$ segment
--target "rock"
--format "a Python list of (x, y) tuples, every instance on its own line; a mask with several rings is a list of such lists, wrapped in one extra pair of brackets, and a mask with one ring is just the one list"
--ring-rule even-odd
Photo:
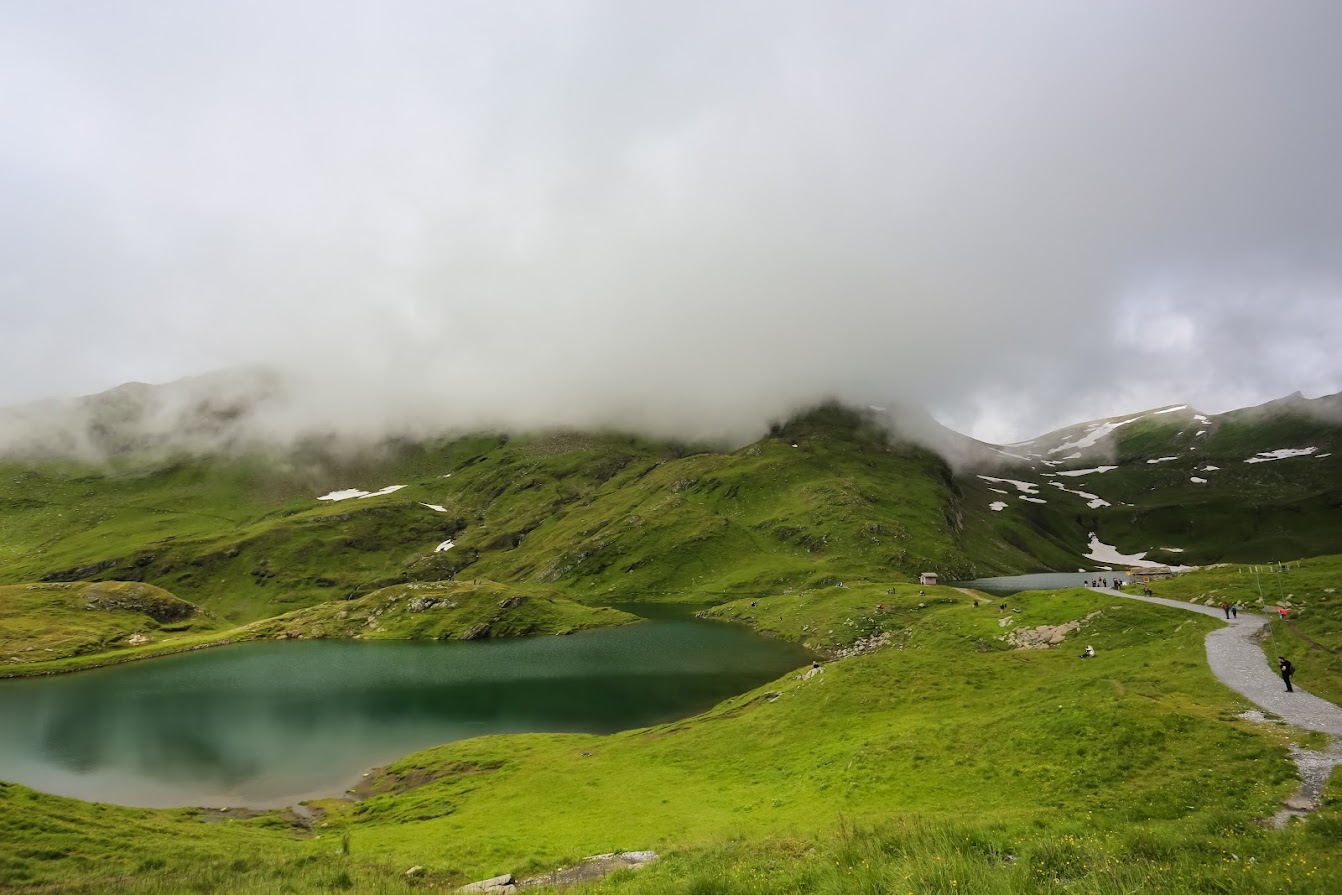
[(545, 886), (566, 886), (595, 879), (617, 870), (624, 869), (636, 870), (657, 859), (658, 855), (653, 851), (632, 851), (595, 855), (586, 857), (575, 867), (558, 869), (544, 875), (524, 880), (518, 885), (522, 887)]
[(479, 623), (472, 626), (462, 633), (458, 639), (468, 641), (487, 638), (489, 636), (490, 626), (486, 623)]
[(425, 868), (419, 865), (414, 865), (405, 872), (405, 876), (410, 877), (418, 877), (424, 875), (425, 871)]
[(130, 636), (127, 641), (128, 645), (133, 646), (143, 645), (150, 642), (150, 638), (141, 633), (135, 633)]
[(461, 893), (484, 893), (484, 895), (509, 895), (517, 890), (512, 874), (504, 874), (492, 878), (476, 882), (461, 887), (454, 891)]
[(519, 596), (514, 596), (505, 599), (498, 604), (499, 609), (512, 609), (522, 605), (525, 601), (525, 597)]

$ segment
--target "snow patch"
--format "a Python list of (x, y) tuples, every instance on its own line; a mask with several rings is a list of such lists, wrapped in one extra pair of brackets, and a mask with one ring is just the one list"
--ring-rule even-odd
[(334, 502), (354, 498), (362, 499), (363, 498), (379, 496), (392, 493), (405, 487), (405, 485), (391, 485), (377, 491), (369, 492), (358, 489), (346, 489), (333, 491), (318, 497), (318, 500)]
[(1220, 468), (1214, 465), (1208, 465), (1203, 467), (1200, 471), (1218, 471)]
[(1198, 430), (1195, 434), (1195, 438), (1197, 436), (1201, 436), (1206, 434), (1207, 430), (1203, 429), (1202, 430)]
[(1153, 459), (1146, 460), (1147, 464), (1156, 464), (1167, 461), (1180, 459), (1176, 456), (1168, 456)]
[(1006, 495), (1010, 492), (1000, 489), (991, 487), (987, 489), (999, 494)]
[(1043, 499), (1026, 496), (1021, 496), (1020, 500), (1027, 501), (1032, 503), (1041, 504), (1047, 504), (1048, 501)]
[(1097, 473), (1103, 473), (1118, 468), (1118, 466), (1100, 466), (1095, 468), (1078, 470), (1060, 471), (1058, 475), (1073, 477)]
[(1160, 410), (1154, 412), (1153, 415), (1158, 415), (1165, 414), (1187, 409), (1188, 405), (1180, 405)]
[(1075, 494), (1088, 500), (1088, 507), (1093, 508), (1098, 508), (1106, 506), (1112, 506), (1109, 502), (1091, 493), (1079, 490), (1069, 489), (1061, 483), (1055, 481), (1048, 483), (1063, 491)]
[(1038, 494), (1036, 484), (1014, 480), (987, 476), (981, 474), (977, 476), (984, 481), (1000, 484), (1011, 484), (1015, 486), (1020, 493), (1027, 494)]
[(1209, 481), (1204, 478), (1194, 476), (1189, 478), (1192, 483), (1205, 484)]
[(1198, 421), (1205, 424), (1211, 423), (1210, 422), (1209, 418), (1199, 413), (1200, 414), (1194, 414), (1193, 418)]
[(454, 546), (454, 542), (452, 539), (448, 539), (436, 546), (434, 550), (435, 553), (441, 552), (452, 549)]
[(1007, 503), (1003, 501), (995, 501), (989, 504), (990, 509), (994, 511), (1001, 511), (1007, 507)]
[(996, 448), (990, 448), (994, 451), (1002, 455), (1027, 462), (1032, 462), (1033, 458), (1016, 454)]
[(1319, 454), (1316, 457), (1320, 459), (1332, 456), (1331, 452), (1327, 453)]
[(447, 510), (444, 506), (426, 503), (421, 502), (420, 506), (424, 506), (428, 508), (437, 512), (447, 512)]
[(1317, 447), (1308, 447), (1299, 449), (1279, 449), (1271, 451), (1261, 452), (1255, 457), (1247, 459), (1243, 462), (1250, 463), (1259, 463), (1294, 457), (1311, 455), (1317, 451)]
[(1071, 449), (1082, 449), (1092, 446), (1100, 439), (1122, 426), (1143, 418), (1140, 416), (1116, 422), (1106, 422), (1091, 429), (1077, 441), (1065, 443), (1048, 451), (1048, 453), (1052, 454)]
[(1132, 555), (1122, 555), (1114, 546), (1103, 544), (1095, 533), (1091, 533), (1088, 545), (1089, 552), (1085, 554), (1087, 558), (1104, 563), (1120, 564), (1139, 567), (1154, 567), (1163, 566), (1163, 564), (1145, 560), (1147, 551)]

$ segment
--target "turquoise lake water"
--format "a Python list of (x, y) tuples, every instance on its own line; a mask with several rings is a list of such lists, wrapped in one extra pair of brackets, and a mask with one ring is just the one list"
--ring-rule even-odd
[(796, 645), (762, 638), (744, 627), (682, 618), (647, 622), (577, 634), (472, 643), (309, 641), (249, 643), (53, 677), (0, 681), (0, 779), (86, 800), (155, 807), (190, 805), (273, 807), (308, 798), (341, 794), (369, 769), (428, 746), (486, 734), (525, 732), (611, 732), (669, 721), (701, 711), (728, 697), (757, 687), (811, 661), (811, 655)]

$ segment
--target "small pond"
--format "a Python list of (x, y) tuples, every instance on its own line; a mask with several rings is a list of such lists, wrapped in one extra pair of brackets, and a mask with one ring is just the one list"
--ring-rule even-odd
[(955, 586), (970, 588), (998, 595), (1007, 595), (1029, 590), (1046, 590), (1088, 586), (1093, 582), (1098, 583), (1102, 581), (1111, 586), (1116, 577), (1124, 581), (1125, 586), (1131, 584), (1131, 577), (1125, 573), (1105, 571), (1100, 572), (1044, 573), (991, 577), (955, 582)]
[(486, 734), (525, 732), (610, 732), (661, 723), (698, 712), (810, 662), (811, 654), (794, 644), (762, 638), (745, 627), (681, 617), (575, 634), (473, 643), (310, 641), (249, 643), (53, 677), (0, 681), (0, 779), (86, 800), (154, 807), (190, 805), (274, 807), (313, 797), (340, 795), (369, 768), (433, 745)]

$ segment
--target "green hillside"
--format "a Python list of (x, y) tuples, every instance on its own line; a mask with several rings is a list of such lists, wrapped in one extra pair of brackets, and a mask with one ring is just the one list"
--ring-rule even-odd
[(196, 607), (153, 585), (110, 581), (94, 583), (54, 583), (0, 586), (0, 676), (36, 664), (112, 652), (143, 653), (176, 643), (196, 640), (226, 627)]
[[(773, 435), (736, 451), (723, 452), (612, 435), (557, 434), (389, 444), (354, 455), (325, 454), (311, 449), (271, 456), (180, 458), (152, 463), (129, 454), (103, 466), (11, 461), (0, 473), (0, 576), (11, 582), (119, 579), (151, 582), (238, 624), (404, 582), (467, 578), (559, 588), (575, 598), (602, 601), (613, 594), (702, 601), (834, 578), (900, 581), (928, 568), (954, 578), (1073, 561), (1061, 543), (1026, 534), (1015, 540), (972, 534), (959, 485), (944, 461), (922, 448), (892, 445), (873, 421), (841, 408), (825, 407), (779, 428)], [(404, 486), (388, 494), (334, 501), (316, 499), (329, 492), (355, 488), (374, 493), (393, 485)]]

